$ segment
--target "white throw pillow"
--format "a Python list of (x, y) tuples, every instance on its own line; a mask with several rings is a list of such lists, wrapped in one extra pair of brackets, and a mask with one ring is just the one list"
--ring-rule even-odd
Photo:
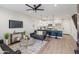
[(43, 31), (37, 31), (36, 34), (39, 35), (43, 35)]

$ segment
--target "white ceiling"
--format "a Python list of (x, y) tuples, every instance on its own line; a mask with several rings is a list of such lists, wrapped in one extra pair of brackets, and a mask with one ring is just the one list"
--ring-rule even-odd
[[(72, 14), (76, 13), (76, 5), (74, 4), (57, 4), (55, 7), (55, 4), (41, 4), (43, 5), (39, 8), (44, 9), (46, 10), (42, 11), (37, 11), (37, 13), (36, 13), (32, 11), (26, 11), (26, 9), (31, 9), (28, 7), (24, 5), (26, 4), (0, 4), (0, 7), (6, 8), (16, 11), (26, 14), (36, 17), (40, 18), (41, 17), (48, 17), (49, 15), (49, 17), (53, 16), (64, 15), (74, 15)], [(34, 4), (29, 4), (32, 6)]]

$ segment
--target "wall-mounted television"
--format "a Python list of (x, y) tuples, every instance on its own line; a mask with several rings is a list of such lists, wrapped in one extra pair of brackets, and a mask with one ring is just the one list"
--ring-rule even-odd
[(23, 21), (19, 21), (13, 20), (9, 20), (9, 28), (23, 28)]

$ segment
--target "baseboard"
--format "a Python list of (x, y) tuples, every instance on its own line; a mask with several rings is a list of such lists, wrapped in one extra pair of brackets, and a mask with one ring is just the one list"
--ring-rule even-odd
[(62, 34), (65, 35), (71, 35), (69, 34)]

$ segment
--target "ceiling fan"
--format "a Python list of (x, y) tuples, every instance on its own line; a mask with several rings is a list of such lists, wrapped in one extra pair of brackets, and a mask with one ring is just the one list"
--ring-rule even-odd
[(35, 5), (34, 3), (33, 7), (27, 4), (24, 4), (27, 6), (31, 8), (32, 9), (27, 9), (27, 11), (32, 10), (36, 12), (39, 11), (44, 11), (44, 9), (39, 9), (40, 6), (42, 6), (42, 4)]

